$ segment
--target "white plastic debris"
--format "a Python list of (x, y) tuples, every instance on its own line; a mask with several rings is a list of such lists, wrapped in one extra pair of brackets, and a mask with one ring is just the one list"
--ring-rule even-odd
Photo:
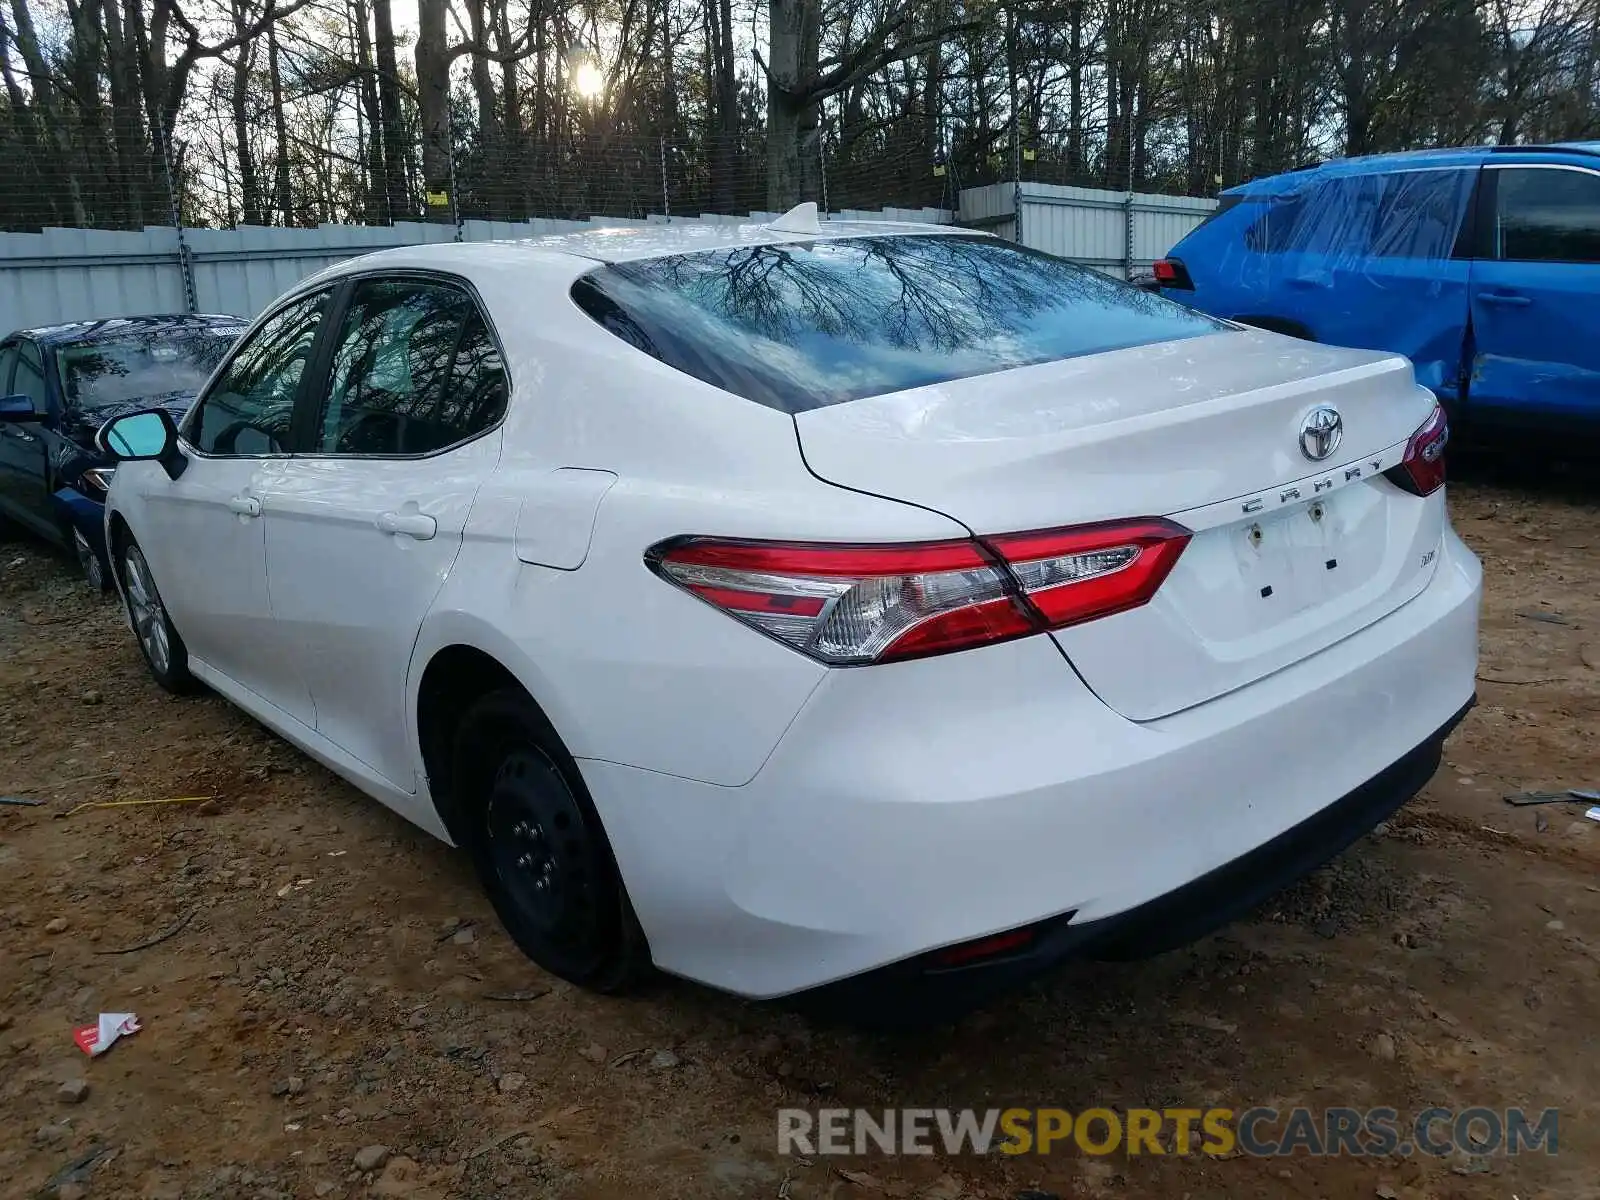
[(134, 1013), (100, 1013), (97, 1025), (86, 1025), (74, 1030), (74, 1040), (79, 1048), (92, 1057), (102, 1054), (121, 1037), (139, 1032), (142, 1027)]

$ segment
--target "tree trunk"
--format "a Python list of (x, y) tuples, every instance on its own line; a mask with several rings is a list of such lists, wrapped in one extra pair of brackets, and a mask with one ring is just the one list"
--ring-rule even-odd
[(385, 165), (384, 126), (374, 63), (366, 0), (353, 0), (350, 16), (357, 50), (357, 64), (360, 72), (359, 97), (367, 133), (361, 213), (366, 220), (388, 218), (387, 175)]
[(137, 59), (117, 0), (104, 0), (107, 66), (115, 140), (118, 178), (124, 181), (126, 190), (139, 202), (142, 198), (142, 189), (130, 185), (142, 177), (147, 165), (146, 132), (139, 100)]
[(274, 203), (286, 228), (294, 224), (289, 155), (289, 140), (285, 110), (275, 21), (267, 29), (269, 84), (274, 113), (273, 117), (276, 145), (274, 161)]
[[(524, 139), (522, 108), (517, 63), (507, 57), (501, 64), (503, 103), (504, 108), (501, 130), (501, 148), (502, 160), (497, 169), (498, 176), (504, 180), (504, 215), (512, 220), (528, 217), (528, 199), (524, 182), (525, 166), (523, 161)], [(498, 48), (502, 54), (509, 54), (514, 40), (510, 29), (509, 6), (502, 0), (499, 10), (496, 33)]]
[(711, 161), (711, 197), (714, 210), (728, 215), (735, 212), (735, 167), (739, 136), (739, 121), (733, 40), (731, 0), (706, 0), (706, 15), (714, 81), (713, 92), (716, 116)]
[(1067, 161), (1075, 183), (1084, 171), (1083, 85), (1083, 0), (1074, 0), (1069, 6), (1069, 119)]
[(812, 0), (770, 0), (769, 39), (770, 51), (767, 114), (767, 209), (782, 213), (801, 202), (804, 185), (801, 138), (807, 132), (815, 137), (816, 123), (814, 108), (796, 95), (805, 77), (807, 44), (815, 45), (817, 14)]
[[(250, 143), (251, 123), (248, 108), (250, 89), (250, 69), (254, 50), (248, 43), (238, 49), (234, 64), (230, 97), (241, 189), (242, 222), (247, 225), (262, 225), (266, 223), (262, 209), (260, 187)], [(235, 0), (233, 14), (236, 35), (247, 26), (247, 14), (239, 0)]]
[(373, 0), (374, 27), (382, 153), (385, 175), (383, 218), (389, 221), (412, 219), (414, 212), (407, 193), (406, 170), (407, 154), (402, 119), (398, 66), (390, 0)]
[(488, 33), (485, 11), (485, 0), (467, 0), (470, 34), (473, 45), (478, 48), (471, 55), (471, 78), (477, 109), (479, 146), (485, 150), (499, 144), (497, 108), (489, 57), (480, 51), (487, 47)]
[(449, 61), (446, 39), (447, 0), (418, 0), (418, 29), (415, 58), (421, 131), (422, 169), (428, 220), (451, 222), (456, 199), (451, 193), (451, 173), (449, 113)]

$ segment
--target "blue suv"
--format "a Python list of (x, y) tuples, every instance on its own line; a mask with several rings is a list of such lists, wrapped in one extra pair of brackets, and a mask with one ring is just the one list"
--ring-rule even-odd
[(1600, 436), (1600, 141), (1533, 147), (1479, 147), (1338, 160), (1255, 181), (1222, 193), (1219, 209), (1155, 266), (1162, 294), (1212, 314), (1312, 340), (1403, 353), (1465, 431)]

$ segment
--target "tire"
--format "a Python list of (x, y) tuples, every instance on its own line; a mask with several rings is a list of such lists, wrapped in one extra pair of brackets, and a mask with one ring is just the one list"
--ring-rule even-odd
[(81, 531), (72, 530), (71, 541), (81, 569), (91, 590), (98, 594), (103, 595), (113, 589), (111, 575), (100, 556), (89, 543)]
[(153, 677), (162, 688), (174, 694), (189, 694), (197, 689), (197, 682), (189, 671), (186, 647), (166, 611), (147, 562), (136, 542), (129, 538), (117, 549), (115, 557), (117, 572), (122, 581), (125, 610), (141, 652)]
[(522, 952), (544, 970), (587, 989), (609, 994), (635, 990), (652, 973), (648, 946), (629, 901), (608, 840), (577, 769), (546, 718), (521, 690), (504, 688), (475, 702), (462, 718), (455, 741), (453, 779), (464, 842), (502, 924)]

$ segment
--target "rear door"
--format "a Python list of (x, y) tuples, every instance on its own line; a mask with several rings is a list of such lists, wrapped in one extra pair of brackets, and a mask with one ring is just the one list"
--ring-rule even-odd
[(1319, 342), (1400, 353), (1412, 360), (1419, 381), (1443, 398), (1454, 400), (1459, 389), (1470, 277), (1469, 245), (1458, 237), (1466, 224), (1478, 171), (1474, 166), (1335, 176), (1316, 183), (1296, 208), (1292, 225), (1279, 219), (1269, 239), (1268, 311), (1300, 324)]
[(406, 713), (406, 678), (418, 630), (460, 551), (468, 513), (482, 481), (497, 462), (508, 387), (498, 344), (473, 295), (458, 281), (426, 276), (377, 276), (357, 280), (339, 317), (325, 381), (305, 401), (297, 423), (306, 452), (284, 462), (262, 491), (268, 578), (274, 617), (314, 698), (318, 732), (400, 788), (410, 791), (417, 785)]
[(62, 527), (53, 510), (48, 483), (48, 439), (44, 428), (53, 418), (42, 353), (35, 342), (23, 340), (16, 344), (15, 368), (8, 394), (21, 394), (29, 397), (41, 419), (37, 421), (0, 421), (0, 495), (9, 514), (54, 540), (62, 540)]
[(1475, 352), (1469, 402), (1473, 419), (1554, 429), (1600, 426), (1600, 212), (1600, 170), (1571, 164), (1494, 164), (1485, 172), (1489, 183), (1483, 207), (1488, 228), (1487, 257), (1473, 265), (1472, 312)]

